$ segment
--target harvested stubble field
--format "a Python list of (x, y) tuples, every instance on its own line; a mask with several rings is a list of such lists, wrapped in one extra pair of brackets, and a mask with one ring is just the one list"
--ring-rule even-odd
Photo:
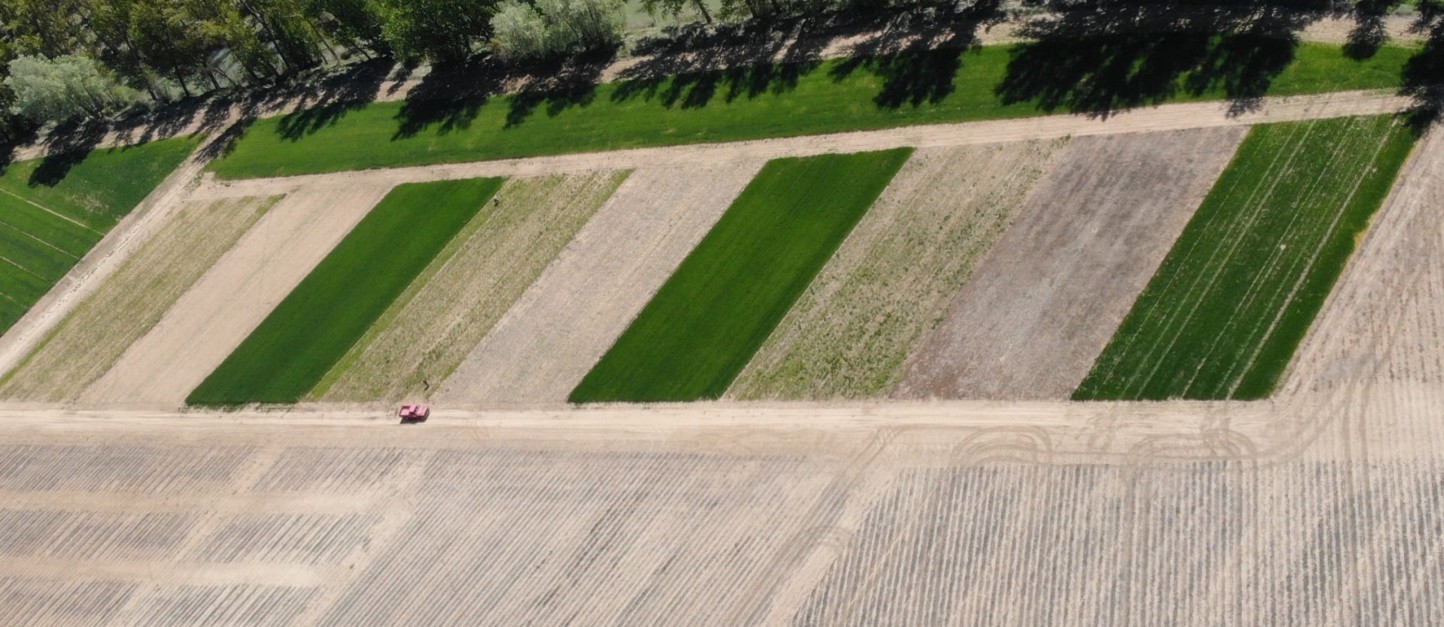
[(1078, 385), (1194, 211), (1244, 135), (1239, 127), (1078, 138), (1067, 144), (1052, 170), (1046, 173), (995, 248), (956, 297), (944, 320), (909, 360), (895, 395), (902, 398), (1065, 399)]
[(344, 188), (297, 191), (286, 196), (204, 274), (165, 314), (149, 332), (129, 347), (114, 367), (81, 394), (81, 403), (112, 406), (136, 403), (181, 404), (190, 392), (227, 357), (370, 210), (387, 192), (389, 188), (355, 183)]
[(746, 160), (702, 166), (641, 168), (630, 176), (538, 280), (533, 284), (444, 385), (437, 399), (445, 403), (486, 404), (562, 403), (708, 231), (762, 166), (762, 161)]
[(554, 259), (625, 180), (629, 172), (602, 171), (580, 174), (508, 179), (496, 194), (496, 202), (477, 214), (327, 374), (309, 395), (312, 401), (395, 401), (410, 396), (429, 396), (427, 383), (439, 384), (446, 380)]
[(53, 157), (65, 165), (58, 166), (47, 159), (28, 161), (0, 167), (0, 335), (10, 328), (196, 147), (198, 139), (178, 138), (125, 148), (95, 151), (77, 159), (73, 155)]
[(281, 198), (254, 197), (188, 203), (91, 295), (78, 305), (18, 367), (6, 375), (0, 386), (0, 398), (21, 401), (64, 402), (76, 400), (88, 386), (106, 373), (121, 357), (128, 347), (155, 326), (167, 310)]
[(913, 152), (911, 148), (879, 152), (780, 159), (766, 165), (572, 393), (570, 402), (695, 400), (720, 397)]
[(1008, 226), (1039, 178), (1052, 166), (1063, 140), (917, 150), (731, 386), (726, 396), (736, 399), (822, 400), (844, 398), (873, 398), (886, 395), (897, 383), (905, 360), (941, 320), (954, 297)]
[(400, 185), (393, 189), (275, 309), (187, 398), (188, 405), (236, 405), (248, 403), (295, 403), (310, 391), (489, 201), (504, 181), (500, 179), (476, 179)]
[(1355, 247), (1357, 239), (1388, 192), (1414, 143), (1413, 131), (1392, 116), (1376, 116), (1256, 126), (1180, 238), (1074, 397), (1078, 399), (1256, 399), (1270, 395)]

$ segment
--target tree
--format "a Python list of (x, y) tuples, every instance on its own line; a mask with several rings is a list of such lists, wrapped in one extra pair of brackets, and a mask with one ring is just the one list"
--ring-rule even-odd
[(99, 118), (135, 100), (135, 92), (117, 83), (102, 73), (98, 64), (87, 56), (65, 55), (52, 60), (34, 56), (20, 56), (9, 64), (9, 74), (4, 83), (13, 92), (15, 100), (14, 111), (36, 123), (63, 122), (82, 117)]
[(396, 55), (407, 60), (419, 60), (425, 58), (443, 62), (463, 59), (471, 54), (474, 45), (490, 36), (490, 19), (494, 13), (496, 0), (379, 0), (378, 6), (381, 11), (383, 36)]
[(507, 58), (538, 58), (620, 43), (623, 21), (619, 0), (537, 0), (533, 6), (515, 0), (508, 0), (492, 20), (493, 45), (500, 55)]
[(714, 20), (705, 0), (642, 0), (641, 7), (649, 14), (655, 17), (659, 13), (664, 13), (678, 18), (686, 8), (691, 7), (697, 10), (702, 16), (707, 24), (712, 24)]
[(383, 35), (383, 23), (382, 10), (376, 0), (309, 0), (305, 10), (326, 32), (342, 45), (354, 48), (365, 49), (378, 54), (389, 54), (391, 50)]

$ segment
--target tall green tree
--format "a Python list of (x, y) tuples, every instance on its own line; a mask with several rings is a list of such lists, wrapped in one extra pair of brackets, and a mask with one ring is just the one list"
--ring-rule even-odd
[(380, 0), (384, 38), (399, 57), (410, 60), (430, 59), (443, 62), (463, 59), (471, 54), (474, 46), (491, 35), (490, 20), (496, 9), (496, 0)]

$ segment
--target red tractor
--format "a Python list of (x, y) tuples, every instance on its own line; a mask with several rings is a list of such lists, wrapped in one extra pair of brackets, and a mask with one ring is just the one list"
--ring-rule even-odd
[(426, 420), (429, 416), (430, 410), (428, 405), (424, 404), (406, 404), (401, 406), (397, 416), (404, 422), (417, 422)]

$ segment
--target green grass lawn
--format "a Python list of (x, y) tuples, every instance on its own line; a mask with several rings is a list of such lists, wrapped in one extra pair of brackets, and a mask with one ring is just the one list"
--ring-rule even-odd
[(475, 179), (397, 185), (186, 400), (189, 405), (239, 405), (249, 403), (293, 403), (309, 392), (419, 274), (493, 196), (503, 179)]
[(41, 159), (11, 164), (0, 173), (0, 334), (9, 329), (23, 315), (197, 146), (199, 138), (177, 138), (126, 148), (93, 151), (81, 157)]
[(1079, 400), (1130, 399), (1258, 399), (1270, 395), (1345, 265), (1364, 229), (1388, 192), (1416, 137), (1392, 117), (1378, 116), (1265, 125), (1254, 127), (1073, 397)]
[(615, 401), (686, 401), (720, 397), (911, 154), (911, 148), (879, 152), (783, 159), (769, 162), (680, 266), (606, 354), (573, 391), (569, 400), (575, 403)]
[[(1031, 116), (1056, 111), (1085, 110), (1237, 96), (1240, 91), (1262, 90), (1272, 95), (1399, 87), (1402, 66), (1415, 50), (1385, 47), (1367, 61), (1349, 60), (1337, 46), (1307, 43), (1271, 53), (1268, 59), (1235, 59), (1243, 55), (1215, 40), (1194, 41), (1186, 51), (1108, 42), (1056, 50), (1043, 47), (999, 46), (882, 58), (754, 67), (731, 71), (686, 75), (658, 81), (607, 83), (587, 93), (535, 103), (523, 96), (498, 97), (484, 103), (441, 103), (428, 110), (413, 103), (377, 102), (333, 117), (313, 111), (257, 121), (212, 168), (219, 177), (235, 179), (608, 150), (789, 136), (934, 123)], [(1256, 65), (1277, 66), (1278, 72), (1263, 70), (1264, 81), (1223, 71), (1219, 67), (1250, 68)]]

